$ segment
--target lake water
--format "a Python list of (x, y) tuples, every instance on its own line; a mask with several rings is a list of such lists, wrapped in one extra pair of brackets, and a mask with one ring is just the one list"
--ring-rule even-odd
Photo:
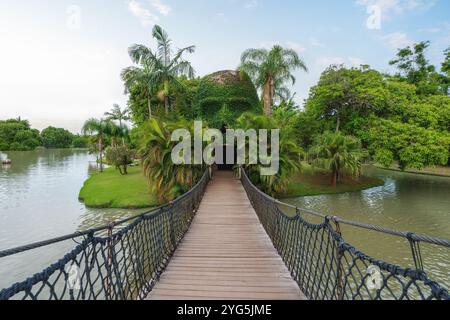
[[(88, 209), (77, 199), (80, 189), (90, 173), (96, 170), (96, 157), (83, 150), (39, 150), (32, 152), (3, 152), (4, 156), (12, 160), (12, 166), (0, 166), (0, 250), (27, 244), (107, 224), (115, 220), (138, 213), (143, 211), (108, 209)], [(51, 246), (6, 258), (0, 259), (0, 289), (23, 279), (41, 270), (59, 259), (76, 245), (73, 241), (67, 241), (60, 244)]]
[[(95, 157), (82, 150), (40, 150), (33, 152), (6, 152), (7, 157), (12, 160), (12, 166), (0, 166), (0, 250), (39, 241), (105, 224), (130, 215), (138, 214), (143, 211), (87, 209), (78, 199), (78, 193), (83, 183), (92, 171), (96, 170)], [(370, 168), (366, 173), (381, 178), (386, 182), (384, 186), (359, 192), (292, 199), (285, 201), (299, 206), (347, 219), (444, 238), (450, 238), (450, 178), (435, 177), (401, 173)], [(76, 245), (72, 240), (11, 257), (0, 259), (0, 288), (8, 286), (41, 270), (59, 259)], [(375, 257), (391, 262), (413, 266), (408, 243), (402, 239), (351, 227), (343, 227), (344, 238), (359, 249)], [(428, 245), (422, 245), (426, 271), (431, 273), (435, 279), (450, 287), (450, 250)]]
[[(385, 185), (358, 192), (340, 194), (305, 197), (283, 200), (288, 203), (332, 216), (336, 215), (344, 219), (371, 224), (402, 231), (407, 231), (446, 239), (450, 239), (450, 178), (406, 173), (384, 170), (368, 166), (365, 170), (366, 175), (376, 177), (385, 181)], [(344, 239), (360, 250), (376, 258), (389, 262), (412, 267), (414, 266), (409, 243), (401, 238), (367, 230), (344, 225), (342, 228)], [(450, 249), (421, 243), (421, 246), (425, 269), (434, 279), (450, 288)], [(318, 222), (317, 219), (311, 218), (312, 222)]]

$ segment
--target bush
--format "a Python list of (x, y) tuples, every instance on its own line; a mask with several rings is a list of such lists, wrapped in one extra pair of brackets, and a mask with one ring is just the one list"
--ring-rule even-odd
[(127, 169), (128, 165), (132, 164), (134, 159), (134, 152), (125, 146), (117, 146), (115, 147), (108, 147), (106, 150), (106, 159), (110, 164), (115, 166), (123, 176), (128, 174)]
[(88, 148), (89, 144), (89, 137), (86, 136), (76, 135), (73, 138), (72, 143), (72, 147), (75, 148)]
[(48, 127), (41, 132), (41, 137), (44, 148), (70, 148), (72, 144), (73, 138), (73, 134), (66, 130), (61, 128)]
[(21, 120), (11, 119), (12, 120), (0, 121), (0, 146), (3, 151), (29, 151), (33, 150), (41, 145), (41, 141), (39, 131), (34, 129), (31, 129), (28, 121)]

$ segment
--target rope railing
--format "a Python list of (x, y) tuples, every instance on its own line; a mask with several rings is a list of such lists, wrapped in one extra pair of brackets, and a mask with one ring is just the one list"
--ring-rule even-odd
[(0, 291), (0, 300), (121, 300), (144, 299), (151, 291), (170, 260), (179, 243), (188, 230), (200, 203), (209, 180), (209, 173), (205, 172), (201, 179), (192, 190), (167, 205), (156, 208), (137, 216), (124, 219), (108, 225), (29, 245), (6, 250), (0, 252), (0, 258), (9, 256), (73, 239), (78, 245), (69, 253), (46, 269), (25, 280)]
[[(329, 216), (303, 209), (283, 203), (265, 194), (252, 183), (245, 171), (241, 168), (240, 174), (243, 185), (260, 221), (289, 270), (293, 278), (307, 297), (313, 300), (450, 300), (449, 291), (436, 282), (431, 280), (423, 269), (419, 244), (423, 242), (450, 248), (450, 241), (406, 232), (397, 231)], [(406, 268), (373, 258), (358, 250), (343, 239), (340, 224), (349, 225), (405, 238), (411, 245), (415, 268)], [(323, 223), (317, 224), (311, 223), (306, 219), (306, 215), (312, 215), (321, 219)]]

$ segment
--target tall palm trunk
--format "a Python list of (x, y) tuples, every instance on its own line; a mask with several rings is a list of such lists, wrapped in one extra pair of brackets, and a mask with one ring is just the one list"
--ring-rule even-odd
[(332, 173), (332, 178), (331, 183), (333, 187), (336, 187), (337, 186), (338, 176), (339, 172), (337, 170), (333, 170)]
[(264, 113), (269, 116), (272, 115), (272, 111), (274, 92), (274, 81), (272, 77), (269, 77), (266, 83), (263, 88), (263, 95), (264, 109)]
[(152, 117), (152, 113), (151, 102), (151, 98), (149, 94), (148, 99), (148, 103), (149, 119), (153, 118)]
[(270, 115), (271, 114), (270, 95), (270, 85), (268, 81), (264, 86), (263, 91), (263, 96), (264, 112), (266, 115)]
[(98, 146), (99, 150), (100, 167), (100, 172), (103, 172), (103, 139), (101, 135), (99, 138)]
[(337, 114), (336, 128), (336, 132), (337, 134), (340, 130), (340, 118), (339, 114)]
[(165, 111), (167, 115), (169, 112), (170, 107), (169, 94), (169, 84), (167, 80), (165, 81), (164, 82), (164, 99)]
[[(125, 141), (122, 133), (121, 132), (120, 136), (121, 134), (122, 146), (125, 146)], [(119, 118), (119, 123), (121, 130), (123, 129), (122, 126), (122, 120), (123, 119)]]
[(169, 113), (170, 105), (169, 97), (166, 95), (164, 98), (165, 110), (166, 114), (168, 114)]

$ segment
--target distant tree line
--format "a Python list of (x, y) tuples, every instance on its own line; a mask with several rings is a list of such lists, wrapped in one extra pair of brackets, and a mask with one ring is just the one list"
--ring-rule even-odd
[(39, 132), (39, 130), (32, 128), (27, 120), (17, 119), (11, 119), (7, 120), (0, 120), (0, 151), (30, 151), (34, 150), (38, 147), (44, 147), (49, 149), (64, 148), (86, 148), (88, 145), (88, 137), (73, 134), (66, 129), (51, 127), (51, 126)]

